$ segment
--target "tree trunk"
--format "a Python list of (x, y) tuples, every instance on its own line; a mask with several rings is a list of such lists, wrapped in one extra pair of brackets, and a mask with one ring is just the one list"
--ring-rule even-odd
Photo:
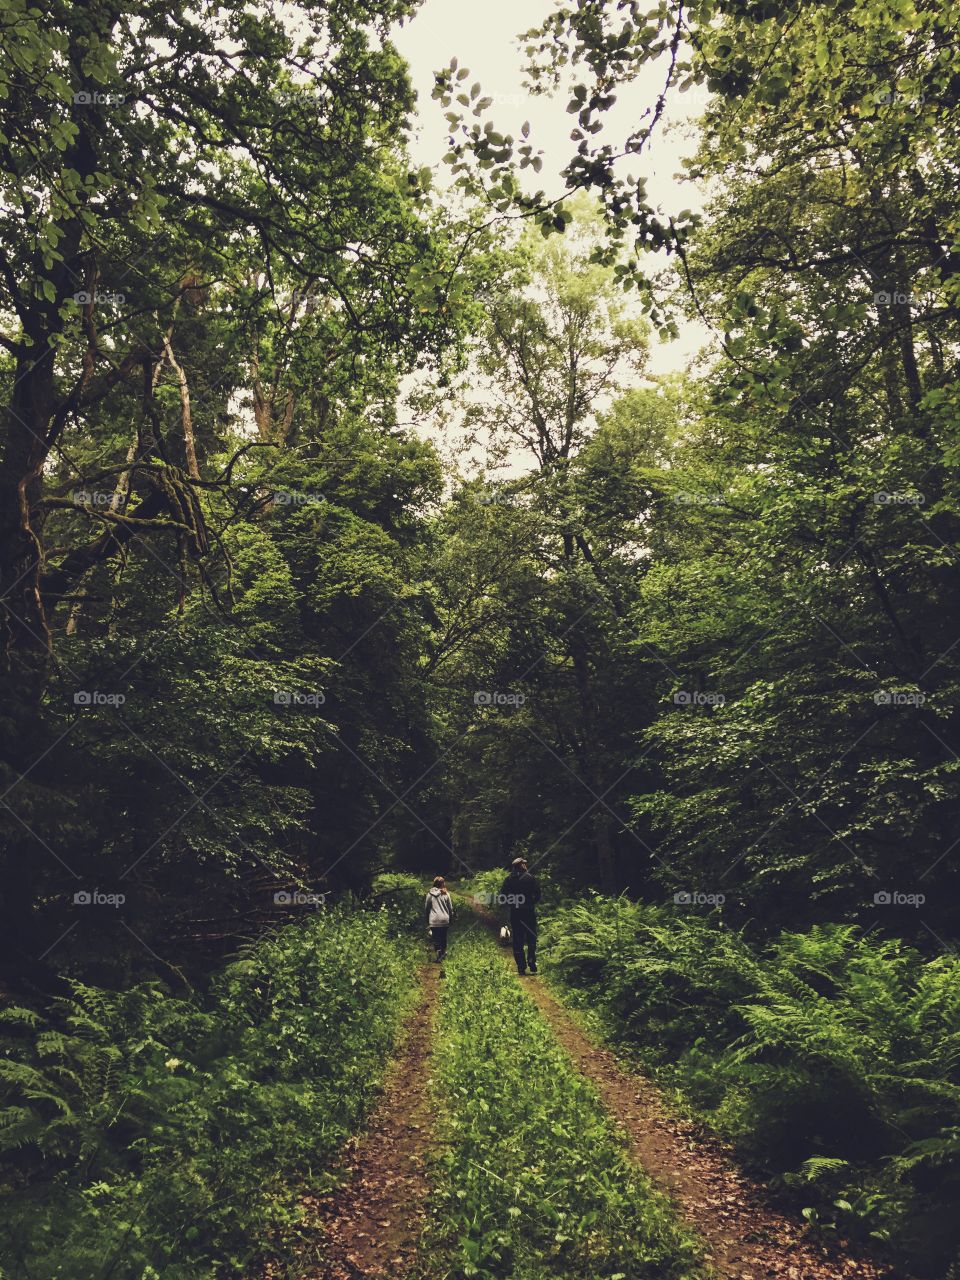
[(4, 669), (9, 671), (15, 660), (21, 665), (20, 678), (26, 678), (28, 670), (45, 671), (49, 646), (49, 634), (39, 588), (42, 555), (38, 529), (33, 522), (41, 494), (43, 466), (48, 453), (47, 439), (53, 404), (53, 351), (49, 347), (37, 358), (38, 344), (22, 348), (16, 363), (16, 379), (7, 414), (5, 447), (0, 465), (0, 600), (3, 604), (1, 649)]

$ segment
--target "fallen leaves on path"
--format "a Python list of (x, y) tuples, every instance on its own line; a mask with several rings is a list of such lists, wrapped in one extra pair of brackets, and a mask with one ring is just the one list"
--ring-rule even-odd
[(422, 995), (407, 1027), (406, 1035), (384, 1083), (384, 1090), (364, 1132), (347, 1143), (339, 1169), (344, 1181), (339, 1188), (325, 1197), (303, 1197), (308, 1234), (312, 1239), (297, 1274), (305, 1280), (378, 1280), (383, 1276), (399, 1280), (415, 1257), (429, 1191), (424, 1165), (432, 1127), (427, 1085), (439, 972), (437, 968), (426, 964), (421, 973)]
[(706, 1258), (725, 1280), (894, 1280), (893, 1274), (870, 1260), (843, 1252), (843, 1242), (834, 1250), (811, 1238), (805, 1224), (778, 1209), (762, 1186), (741, 1172), (720, 1143), (701, 1133), (693, 1123), (669, 1114), (654, 1083), (625, 1069), (610, 1050), (598, 1047), (588, 1038), (561, 1003), (535, 979), (522, 985), (544, 1014), (580, 1071), (593, 1082), (610, 1113), (626, 1134), (633, 1154), (656, 1183), (666, 1190), (707, 1245)]

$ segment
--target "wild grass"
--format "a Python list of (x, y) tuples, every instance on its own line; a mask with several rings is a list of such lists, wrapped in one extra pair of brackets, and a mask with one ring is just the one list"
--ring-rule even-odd
[(241, 1275), (265, 1244), (296, 1239), (301, 1190), (322, 1191), (330, 1182), (330, 1163), (369, 1105), (413, 991), (414, 948), (400, 930), (400, 910), (327, 911), (260, 941), (218, 974), (202, 1000), (175, 998), (157, 982), (116, 993), (78, 983), (44, 1015), (21, 1007), (0, 1013), (4, 1035), (0, 1067), (0, 1176), (4, 1201), (0, 1238), (0, 1274), (7, 1280), (183, 1280)]
[(575, 1070), (539, 1011), (523, 994), (514, 976), (481, 931), (462, 931), (453, 939), (447, 964), (433, 1084), (436, 1102), (436, 1189), (424, 1253), (433, 1262), (429, 1276), (525, 1280), (678, 1280), (699, 1275), (694, 1243), (676, 1224), (668, 1203), (628, 1159), (592, 1086)]

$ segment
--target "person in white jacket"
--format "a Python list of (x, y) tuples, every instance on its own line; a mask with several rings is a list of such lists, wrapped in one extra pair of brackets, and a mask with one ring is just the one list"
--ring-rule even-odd
[(424, 907), (427, 925), (430, 933), (432, 944), (436, 952), (436, 962), (442, 962), (446, 954), (448, 929), (453, 919), (453, 905), (443, 877), (439, 876), (434, 879), (433, 885), (426, 895)]

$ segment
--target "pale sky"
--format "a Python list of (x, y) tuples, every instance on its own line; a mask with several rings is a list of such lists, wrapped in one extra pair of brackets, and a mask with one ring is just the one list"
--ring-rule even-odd
[[(409, 63), (419, 100), (418, 125), (412, 147), (416, 164), (434, 166), (440, 188), (447, 181), (441, 161), (445, 152), (446, 124), (440, 103), (432, 99), (433, 74), (455, 58), (471, 72), (467, 85), (479, 80), (484, 95), (494, 98), (489, 114), (500, 131), (518, 137), (524, 120), (531, 123), (531, 141), (545, 153), (542, 174), (529, 176), (552, 197), (563, 193), (559, 172), (575, 151), (568, 135), (577, 118), (566, 113), (567, 93), (555, 98), (530, 95), (523, 86), (522, 53), (515, 37), (541, 22), (553, 7), (549, 0), (426, 0), (412, 22), (394, 32), (396, 46)], [(680, 158), (693, 149), (693, 129), (683, 123), (702, 109), (702, 98), (694, 91), (674, 97), (648, 151), (625, 162), (625, 171), (646, 178), (648, 196), (668, 214), (701, 207), (701, 194), (692, 184), (679, 182)], [(622, 91), (606, 118), (610, 123), (610, 139), (621, 141), (662, 88), (663, 70), (648, 66), (639, 80)], [(653, 374), (682, 369), (709, 337), (700, 325), (683, 324), (678, 341), (663, 345), (654, 337), (648, 367)], [(678, 126), (664, 134), (665, 124)]]

